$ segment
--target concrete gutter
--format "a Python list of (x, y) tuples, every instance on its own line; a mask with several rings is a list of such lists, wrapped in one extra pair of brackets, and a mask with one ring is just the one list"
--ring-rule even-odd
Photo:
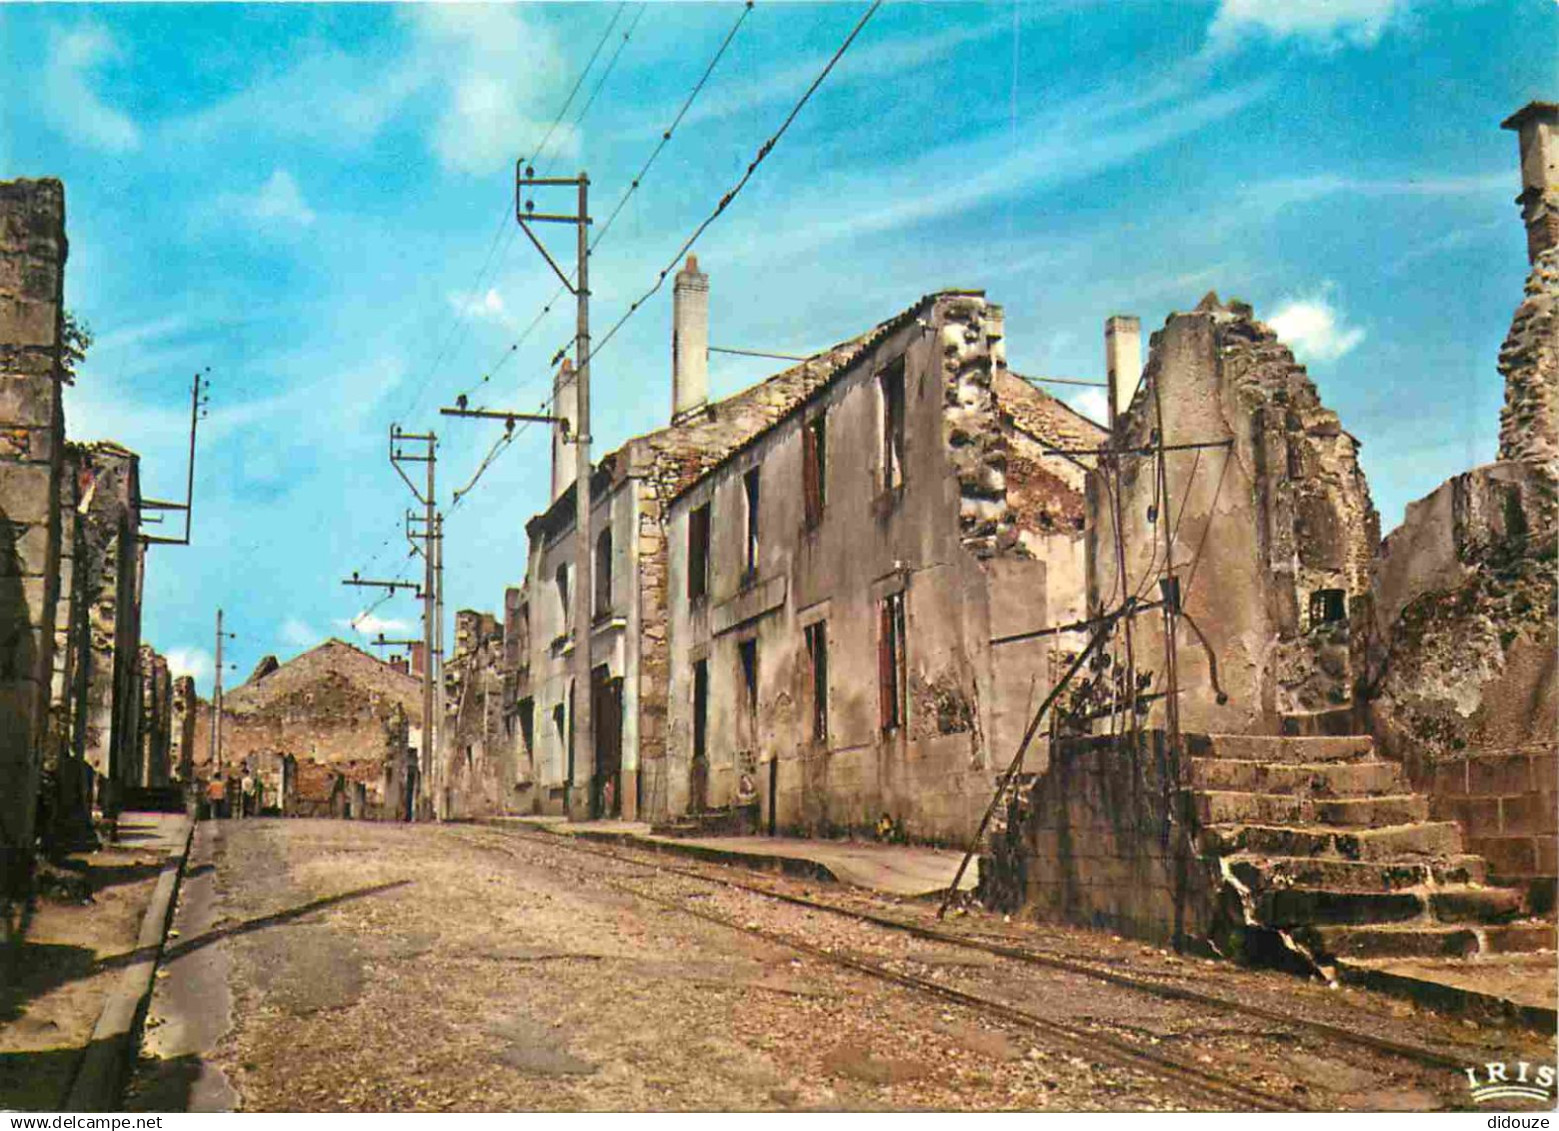
[(109, 993), (62, 1106), (67, 1112), (107, 1112), (119, 1110), (130, 1067), (136, 1057), (140, 1030), (153, 990), (156, 971), (167, 935), (196, 822), (185, 817), (185, 827), (163, 865), (141, 925), (136, 947), (116, 986)]

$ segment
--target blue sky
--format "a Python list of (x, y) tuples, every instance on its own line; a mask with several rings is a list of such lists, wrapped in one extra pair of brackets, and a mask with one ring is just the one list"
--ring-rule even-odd
[[(201, 434), (194, 546), (152, 549), (145, 591), (145, 637), (209, 685), (213, 610), (226, 607), (239, 679), (265, 653), (289, 655), (348, 627), (365, 602), (338, 581), (349, 572), (412, 576), (398, 524), (411, 499), (384, 458), (389, 424), (441, 433), (441, 498), (468, 479), (496, 434), (482, 425), (438, 419), (435, 408), (476, 385), (475, 402), (533, 408), (550, 389), (548, 360), (573, 329), (566, 300), (516, 350), (509, 349), (557, 286), (512, 222), (513, 159), (534, 154), (608, 26), (612, 34), (540, 162), (554, 172), (590, 171), (597, 217), (611, 210), (742, 9), (736, 4), (0, 6), (0, 176), (60, 176), (66, 183), (70, 251), (66, 299), (98, 336), (66, 408), (74, 439), (113, 438), (141, 452), (148, 495), (181, 496), (189, 378), (210, 366), (213, 406)], [(886, 5), (697, 252), (710, 277), (714, 344), (804, 353), (852, 335), (943, 286), (981, 287), (1008, 308), (1009, 360), (1022, 373), (1099, 378), (1106, 315), (1135, 312), (1151, 330), (1210, 290), (1249, 301), (1294, 344), (1328, 402), (1357, 437), (1385, 527), (1448, 476), (1494, 457), (1502, 386), (1494, 363), (1525, 275), (1514, 136), (1497, 124), (1525, 101), (1559, 95), (1559, 5), (1552, 0), (1223, 0), (1209, 3), (1063, 0), (1047, 4)], [(864, 10), (864, 5), (757, 3), (673, 139), (592, 259), (595, 326), (610, 327), (734, 180)], [(524, 573), (524, 520), (546, 502), (548, 439), (534, 428), (503, 452), (447, 524), (448, 607), (501, 608), (502, 589)], [(670, 295), (662, 291), (594, 361), (597, 453), (668, 417)], [(770, 363), (714, 357), (713, 392), (723, 396), (769, 373)], [(404, 595), (378, 607), (367, 629), (414, 634), (418, 606)], [(612, 53), (617, 61), (579, 118)]]

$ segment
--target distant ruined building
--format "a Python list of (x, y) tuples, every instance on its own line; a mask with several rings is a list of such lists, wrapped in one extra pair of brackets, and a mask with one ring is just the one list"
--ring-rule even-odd
[(245, 775), (259, 784), (257, 812), (285, 816), (326, 816), (405, 821), (414, 815), (417, 756), (421, 741), (421, 680), (340, 640), (331, 639), (283, 663), (266, 656), (246, 683), (223, 692), (220, 743), (213, 749), (213, 708), (199, 700), (191, 732), (193, 775), (206, 783), (216, 777), (226, 782), (229, 801), (237, 798)]

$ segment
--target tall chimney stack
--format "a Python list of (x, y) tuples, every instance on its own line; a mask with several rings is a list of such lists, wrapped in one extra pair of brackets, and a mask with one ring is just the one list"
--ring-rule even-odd
[(697, 256), (689, 255), (684, 268), (675, 275), (673, 298), (673, 327), (672, 350), (673, 404), (672, 421), (675, 422), (706, 405), (708, 398), (708, 276), (698, 270)]
[(566, 440), (564, 424), (554, 425), (552, 440), (551, 497), (554, 502), (563, 495), (576, 477), (576, 460), (573, 448), (578, 410), (578, 387), (572, 361), (565, 357), (553, 379), (553, 414), (564, 418), (567, 422)]
[(1113, 431), (1114, 421), (1128, 410), (1137, 388), (1142, 371), (1140, 322), (1138, 316), (1116, 315), (1108, 318), (1105, 325), (1106, 362), (1109, 406), (1109, 423)]
[(1501, 128), (1518, 131), (1522, 190), (1516, 201), (1520, 205), (1527, 232), (1529, 261), (1534, 263), (1541, 253), (1559, 245), (1559, 103), (1533, 101), (1504, 121)]

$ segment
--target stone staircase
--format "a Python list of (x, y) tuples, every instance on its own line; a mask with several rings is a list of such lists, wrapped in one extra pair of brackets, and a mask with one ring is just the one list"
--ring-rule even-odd
[(1198, 828), (1199, 849), (1222, 868), (1226, 917), (1235, 921), (1249, 949), (1285, 949), (1321, 968), (1338, 959), (1452, 958), (1555, 949), (1555, 923), (1529, 916), (1523, 891), (1486, 885), (1486, 861), (1465, 851), (1462, 830), (1455, 821), (1430, 821), (1427, 797), (1410, 791), (1397, 764), (1377, 757), (1370, 737), (1335, 734), (1336, 721), (1286, 720), (1283, 736), (1217, 735), (1187, 737), (1189, 800)]

